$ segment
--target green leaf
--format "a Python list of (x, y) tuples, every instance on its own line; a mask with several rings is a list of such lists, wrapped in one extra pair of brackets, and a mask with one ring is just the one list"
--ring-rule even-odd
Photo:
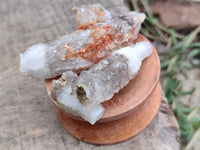
[(187, 58), (190, 59), (191, 59), (197, 56), (198, 55), (200, 55), (200, 48), (198, 49), (194, 49), (188, 54)]
[(200, 26), (198, 27), (187, 36), (183, 39), (184, 47), (186, 47), (192, 43), (193, 42), (200, 31)]
[(191, 95), (193, 93), (195, 93), (193, 92), (197, 89), (195, 87), (189, 91), (180, 91), (179, 94), (182, 95)]
[(166, 61), (161, 62), (161, 70), (165, 69), (169, 66), (170, 62), (168, 60), (164, 60)]

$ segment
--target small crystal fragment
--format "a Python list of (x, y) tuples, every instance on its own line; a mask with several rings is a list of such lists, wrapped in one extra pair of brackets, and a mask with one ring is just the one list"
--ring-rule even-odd
[(105, 9), (102, 5), (98, 4), (94, 4), (90, 5), (82, 5), (78, 7), (74, 7), (72, 10), (77, 14), (77, 23), (79, 24), (79, 28), (83, 28), (83, 26), (87, 26), (88, 25), (102, 22), (106, 22), (106, 21), (111, 19), (112, 17), (109, 11)]

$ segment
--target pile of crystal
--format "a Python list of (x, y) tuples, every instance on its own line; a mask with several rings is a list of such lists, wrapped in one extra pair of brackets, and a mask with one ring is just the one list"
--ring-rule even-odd
[(128, 84), (137, 74), (142, 64), (142, 61), (152, 53), (152, 48), (150, 42), (140, 42), (134, 44), (134, 40), (137, 39), (137, 35), (145, 18), (144, 13), (132, 12), (118, 16), (112, 17), (109, 11), (108, 11), (99, 4), (95, 4), (91, 5), (81, 5), (83, 6), (73, 8), (73, 10), (77, 15), (78, 28), (75, 32), (64, 36), (57, 40), (51, 41), (47, 43), (42, 43), (34, 45), (22, 54), (20, 54), (20, 69), (22, 73), (45, 79), (52, 78), (61, 75), (60, 79), (52, 81), (51, 97), (56, 100), (60, 107), (68, 113), (76, 116), (80, 116), (84, 119), (94, 125), (103, 115), (104, 109), (101, 103), (111, 99), (113, 95)]

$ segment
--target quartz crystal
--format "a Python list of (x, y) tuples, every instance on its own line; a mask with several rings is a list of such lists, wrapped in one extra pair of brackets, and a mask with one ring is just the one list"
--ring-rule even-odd
[(53, 80), (52, 86), (51, 95), (53, 99), (57, 100), (60, 105), (65, 111), (74, 115), (79, 115), (86, 120), (92, 124), (93, 124), (102, 117), (104, 110), (101, 104), (103, 102), (111, 99), (115, 93), (128, 84), (130, 80), (134, 78), (138, 72), (142, 63), (142, 60), (149, 56), (152, 52), (152, 48), (150, 42), (139, 42), (134, 45), (128, 46), (115, 51), (111, 55), (90, 67), (87, 71), (82, 71), (78, 76), (75, 72), (69, 71), (65, 72), (59, 80)]
[[(146, 16), (142, 13), (134, 12), (130, 12), (126, 14), (118, 16), (112, 18), (109, 12), (104, 8), (100, 5), (92, 5), (79, 7), (74, 9), (78, 17), (79, 27), (74, 33), (68, 34), (57, 40), (51, 41), (50, 42), (37, 44), (29, 48), (27, 51), (20, 55), (20, 69), (23, 74), (35, 76), (41, 78), (52, 78), (62, 74), (63, 72), (68, 71), (78, 71), (82, 70), (87, 69), (94, 64), (99, 62), (102, 59), (107, 57), (113, 52), (118, 49), (122, 47), (130, 45), (136, 39), (142, 23)], [(91, 18), (86, 15), (91, 13), (92, 14)], [(83, 18), (87, 18), (85, 23)], [(97, 14), (101, 16), (98, 19)]]
[(77, 15), (77, 22), (79, 26), (79, 27), (91, 24), (102, 22), (106, 22), (106, 21), (111, 19), (112, 17), (109, 11), (105, 9), (102, 5), (98, 4), (93, 4), (91, 5), (82, 5), (79, 7), (75, 7), (72, 9)]

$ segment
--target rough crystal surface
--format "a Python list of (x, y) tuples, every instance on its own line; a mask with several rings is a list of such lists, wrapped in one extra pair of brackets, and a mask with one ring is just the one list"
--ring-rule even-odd
[(52, 88), (51, 95), (58, 103), (65, 111), (76, 116), (80, 116), (84, 119), (93, 124), (102, 117), (104, 110), (104, 109), (101, 105), (97, 104), (93, 105), (87, 105), (82, 104), (78, 98), (77, 93), (76, 81), (78, 77), (77, 74), (71, 71), (66, 71), (68, 72), (63, 73), (62, 77), (58, 80), (54, 80), (52, 83)]
[(79, 26), (86, 25), (91, 23), (95, 23), (104, 22), (111, 19), (112, 17), (109, 11), (106, 10), (102, 5), (98, 4), (93, 4), (91, 5), (82, 5), (79, 7), (75, 7), (72, 9), (77, 15), (77, 24), (78, 22)]

